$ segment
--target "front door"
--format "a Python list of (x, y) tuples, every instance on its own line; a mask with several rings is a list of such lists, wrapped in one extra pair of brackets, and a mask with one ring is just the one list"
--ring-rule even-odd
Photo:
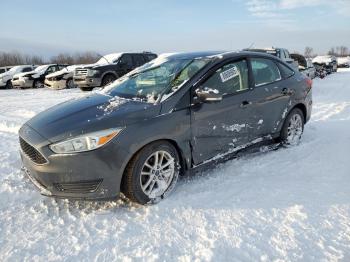
[(251, 132), (252, 111), (251, 102), (251, 89), (249, 88), (248, 65), (246, 59), (230, 61), (220, 65), (205, 77), (203, 81), (198, 85), (200, 89), (210, 92), (214, 92), (222, 95), (222, 100), (217, 102), (202, 102), (194, 103), (191, 108), (191, 120), (192, 136), (191, 140), (192, 150), (192, 157), (195, 165), (196, 165), (226, 153), (235, 151), (249, 142), (249, 132)]

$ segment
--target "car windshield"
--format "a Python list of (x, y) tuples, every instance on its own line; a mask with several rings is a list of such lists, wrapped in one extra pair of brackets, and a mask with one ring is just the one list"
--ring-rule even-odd
[(125, 98), (137, 98), (143, 101), (153, 103), (159, 99), (163, 95), (168, 95), (168, 96), (176, 91), (211, 60), (207, 58), (200, 58), (198, 59), (190, 59), (164, 60), (160, 62), (156, 59), (133, 71), (127, 75), (119, 79), (105, 89), (105, 93), (112, 96), (117, 96)]

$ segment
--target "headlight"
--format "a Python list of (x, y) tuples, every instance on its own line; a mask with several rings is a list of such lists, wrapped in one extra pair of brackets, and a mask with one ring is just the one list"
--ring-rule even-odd
[(87, 73), (87, 76), (93, 76), (97, 74), (98, 74), (99, 71), (97, 70), (89, 69)]
[(52, 151), (59, 154), (63, 154), (83, 152), (93, 150), (98, 148), (106, 144), (110, 141), (122, 131), (122, 129), (119, 128), (115, 129), (109, 129), (101, 131), (90, 133), (80, 136), (64, 141), (53, 144), (49, 146)]

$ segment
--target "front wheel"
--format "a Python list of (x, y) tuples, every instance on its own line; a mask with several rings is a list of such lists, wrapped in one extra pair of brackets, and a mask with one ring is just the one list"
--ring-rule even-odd
[(43, 88), (44, 87), (44, 83), (43, 82), (39, 80), (35, 80), (33, 84), (33, 87), (38, 89), (39, 88)]
[(301, 138), (304, 128), (304, 116), (302, 111), (298, 108), (294, 108), (288, 115), (285, 120), (281, 133), (281, 140), (284, 145), (292, 145), (290, 146), (296, 145), (300, 142)]
[(8, 82), (7, 80), (6, 87), (4, 88), (8, 89), (12, 89), (13, 87), (11, 80), (9, 80)]
[(122, 183), (122, 191), (126, 197), (127, 197), (131, 200), (140, 204), (150, 204), (155, 203), (166, 197), (173, 189), (177, 181), (180, 169), (179, 158), (177, 151), (171, 144), (165, 141), (159, 141), (146, 146), (137, 153), (130, 161), (125, 171)]
[(105, 76), (104, 76), (102, 80), (101, 86), (103, 87), (107, 85), (108, 85), (116, 80), (116, 77), (114, 75), (110, 74), (109, 74)]
[(72, 78), (68, 78), (70, 79), (67, 79), (66, 83), (66, 87), (67, 89), (71, 89), (76, 87)]

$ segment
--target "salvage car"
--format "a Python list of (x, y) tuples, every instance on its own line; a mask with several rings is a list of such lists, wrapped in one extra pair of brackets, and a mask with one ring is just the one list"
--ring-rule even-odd
[(63, 69), (63, 68), (67, 67), (67, 65), (61, 64), (49, 64), (47, 65), (43, 65), (39, 66), (32, 71), (24, 73), (22, 73), (14, 75), (11, 82), (12, 82), (13, 87), (18, 88), (24, 89), (29, 88), (40, 88), (44, 87), (44, 82), (46, 74), (47, 75)]
[(49, 74), (45, 77), (45, 79), (44, 83), (46, 87), (53, 89), (66, 89), (75, 88), (76, 86), (74, 83), (73, 78), (74, 70), (78, 67), (83, 66), (81, 65), (75, 65), (71, 66), (68, 66), (59, 71)]
[(298, 64), (291, 56), (288, 50), (284, 48), (278, 48), (273, 47), (269, 48), (265, 48), (243, 49), (246, 51), (261, 52), (269, 54), (277, 57), (289, 64), (292, 67), (296, 69), (298, 69)]
[(74, 83), (83, 91), (90, 91), (96, 87), (103, 87), (111, 83), (120, 77), (124, 75), (134, 69), (152, 60), (158, 56), (150, 52), (144, 52), (142, 53), (115, 53), (103, 56), (95, 64), (89, 65), (76, 69), (74, 75)]
[(350, 66), (350, 58), (349, 56), (347, 57), (338, 57), (337, 60), (338, 68), (349, 68)]
[(303, 55), (297, 54), (291, 54), (291, 58), (298, 62), (298, 68), (300, 72), (311, 79), (315, 78), (316, 74), (316, 70), (311, 60), (310, 59), (306, 59)]
[(337, 72), (337, 60), (335, 56), (330, 55), (326, 55), (324, 56), (317, 56), (314, 58), (313, 58), (312, 62), (316, 67), (316, 64), (319, 68), (321, 66), (326, 70), (327, 74), (331, 74), (332, 73)]
[(0, 74), (0, 88), (4, 88), (9, 89), (13, 88), (12, 82), (11, 81), (14, 75), (24, 72), (29, 72), (35, 69), (36, 66), (32, 65), (18, 65), (20, 66), (15, 66), (13, 67), (9, 70), (4, 73)]
[(155, 203), (167, 196), (175, 186), (178, 176), (236, 154), (245, 149), (271, 139), (275, 139), (288, 146), (297, 145), (301, 138), (305, 124), (310, 118), (312, 103), (312, 81), (280, 59), (270, 55), (251, 52), (198, 52), (164, 55), (134, 70), (99, 92), (62, 103), (38, 114), (23, 125), (19, 131), (20, 152), (24, 167), (23, 170), (44, 195), (64, 198), (87, 199), (110, 199), (119, 196), (120, 192), (133, 201), (141, 204)]
[(0, 67), (0, 74), (2, 74), (8, 71), (12, 68), (12, 66), (8, 66), (6, 67)]

